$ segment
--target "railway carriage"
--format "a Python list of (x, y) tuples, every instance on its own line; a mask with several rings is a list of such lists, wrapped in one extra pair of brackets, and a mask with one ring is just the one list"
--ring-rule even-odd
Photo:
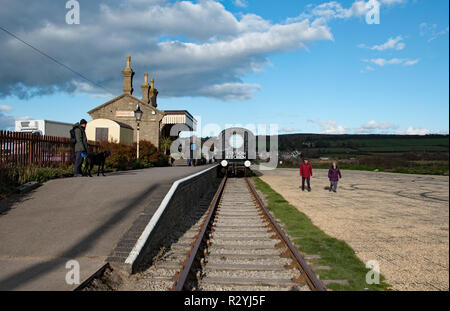
[(256, 137), (250, 130), (243, 128), (239, 128), (230, 128), (223, 131), (219, 134), (217, 148), (215, 153), (216, 155), (216, 160), (220, 163), (222, 174), (228, 174), (237, 176), (240, 175), (245, 175), (250, 168), (256, 158)]

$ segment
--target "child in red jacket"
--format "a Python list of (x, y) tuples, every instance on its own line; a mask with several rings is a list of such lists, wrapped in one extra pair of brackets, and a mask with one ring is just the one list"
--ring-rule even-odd
[(310, 178), (311, 178), (313, 174), (312, 171), (312, 167), (308, 160), (309, 159), (304, 159), (304, 160), (300, 167), (300, 175), (302, 178), (302, 185), (301, 187), (303, 192), (305, 189), (305, 180), (307, 183), (307, 189), (309, 193), (311, 191), (310, 182)]

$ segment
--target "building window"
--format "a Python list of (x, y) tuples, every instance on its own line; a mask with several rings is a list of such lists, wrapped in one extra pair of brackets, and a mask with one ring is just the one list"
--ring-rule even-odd
[(96, 141), (99, 142), (104, 141), (108, 141), (109, 128), (96, 128)]

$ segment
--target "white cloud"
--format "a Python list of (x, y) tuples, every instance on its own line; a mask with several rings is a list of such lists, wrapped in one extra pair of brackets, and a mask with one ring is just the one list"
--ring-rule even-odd
[(371, 63), (381, 67), (383, 67), (387, 65), (398, 65), (411, 66), (416, 64), (419, 63), (419, 59), (412, 60), (408, 59), (393, 58), (391, 59), (380, 58), (377, 58), (373, 59), (367, 59), (362, 61), (366, 62)]
[(321, 4), (314, 8), (312, 11), (313, 15), (329, 18), (346, 18), (357, 17), (365, 15), (369, 10), (371, 6), (368, 1), (354, 1), (350, 8), (347, 9), (343, 8), (341, 4), (335, 1), (332, 1), (327, 3)]
[(387, 122), (377, 122), (374, 120), (372, 120), (367, 123), (363, 125), (359, 128), (355, 130), (356, 133), (367, 134), (371, 134), (377, 132), (381, 130), (383, 131), (395, 129), (397, 128), (397, 126), (391, 123)]
[(335, 120), (330, 120), (326, 121), (309, 119), (308, 121), (313, 123), (319, 126), (321, 135), (322, 134), (345, 134), (349, 132), (349, 129), (341, 125), (338, 125)]
[(433, 24), (431, 25), (425, 22), (424, 22), (419, 25), (419, 32), (420, 36), (424, 36), (428, 37), (428, 42), (434, 41), (435, 40), (440, 37), (449, 33), (449, 26), (439, 31), (438, 30), (438, 26), (437, 24)]
[(320, 128), (319, 133), (322, 134), (386, 134), (409, 135), (428, 135), (433, 134), (448, 135), (448, 130), (435, 130), (423, 128), (417, 128), (410, 126), (406, 129), (398, 129), (398, 126), (392, 123), (383, 121), (379, 122), (372, 120), (364, 124), (358, 128), (350, 128), (343, 125), (339, 125), (335, 120), (322, 121), (309, 118), (307, 121), (315, 124)]
[[(425, 36), (428, 31), (430, 28), (426, 22), (421, 22), (423, 23), (419, 24), (419, 32), (420, 36)], [(431, 26), (432, 30), (434, 27), (434, 29), (438, 26), (435, 24)]]
[[(89, 1), (90, 10), (84, 11), (81, 24), (74, 27), (50, 20), (54, 15), (36, 15), (27, 16), (35, 21), (26, 32), (8, 25), (20, 37), (33, 44), (37, 44), (43, 50), (118, 95), (122, 88), (120, 71), (123, 67), (126, 55), (132, 55), (132, 66), (135, 71), (135, 94), (139, 97), (139, 86), (146, 70), (154, 77), (161, 96), (175, 97), (180, 96), (204, 96), (228, 100), (246, 100), (251, 98), (253, 93), (259, 90), (261, 86), (242, 82), (242, 77), (249, 73), (261, 71), (268, 63), (268, 56), (275, 53), (301, 49), (318, 40), (334, 40), (328, 25), (322, 20), (305, 20), (275, 24), (255, 14), (234, 15), (219, 2), (210, 0), (176, 2), (135, 0), (131, 2), (119, 0), (113, 3), (105, 2), (101, 5)], [(0, 41), (0, 58), (10, 60), (0, 63), (0, 97), (12, 94), (23, 97), (36, 95), (29, 90), (39, 90), (39, 94), (60, 91), (90, 93), (104, 98), (106, 92), (74, 77), (71, 72), (63, 70), (53, 63), (41, 62), (43, 58), (12, 38)], [(0, 17), (3, 18), (3, 10), (6, 5), (0, 7)], [(102, 42), (93, 46), (92, 42)], [(15, 13), (10, 11), (7, 16)]]
[(310, 5), (308, 7), (308, 11), (304, 12), (294, 19), (301, 20), (307, 18), (322, 18), (327, 20), (334, 19), (347, 19), (353, 17), (359, 17), (364, 15), (370, 10), (372, 6), (366, 1), (359, 0), (352, 3), (352, 5), (348, 8), (344, 8), (340, 3), (336, 1), (332, 1), (320, 4), (316, 6)]
[(199, 95), (210, 96), (222, 99), (226, 101), (241, 100), (248, 100), (252, 98), (252, 94), (256, 91), (262, 89), (258, 84), (238, 83), (226, 83), (224, 84), (218, 84), (205, 87), (200, 89), (198, 92)]
[(408, 1), (406, 0), (381, 0), (381, 3), (389, 5), (400, 4), (405, 3)]
[[(383, 51), (391, 49), (399, 51), (405, 49), (406, 45), (403, 41), (403, 36), (398, 36), (394, 38), (390, 37), (386, 42), (381, 44), (372, 46), (368, 46), (365, 44), (359, 44), (358, 47), (360, 48), (364, 48), (377, 51)], [(366, 59), (362, 61), (366, 62), (371, 63), (381, 67), (388, 65), (395, 65), (412, 66), (418, 64), (420, 60), (418, 59), (408, 59), (394, 58), (390, 59), (380, 58), (375, 58), (371, 59)], [(375, 70), (371, 67), (367, 66), (365, 70), (361, 70), (361, 74), (362, 73)]]
[[(335, 1), (309, 7), (306, 13), (277, 24), (255, 14), (234, 14), (217, 1), (210, 0), (192, 1), (147, 0), (86, 1), (83, 5), (81, 24), (74, 27), (60, 21), (65, 9), (54, 5), (54, 0), (43, 0), (26, 3), (15, 0), (3, 0), (0, 9), (1, 24), (28, 42), (36, 46), (117, 95), (121, 93), (122, 85), (120, 71), (123, 67), (125, 55), (132, 55), (132, 66), (135, 71), (135, 94), (139, 96), (139, 85), (142, 81), (144, 72), (148, 71), (155, 80), (161, 97), (204, 96), (227, 100), (245, 100), (251, 98), (253, 93), (261, 89), (259, 85), (243, 82), (243, 78), (250, 73), (261, 71), (267, 66), (269, 55), (306, 48), (312, 43), (322, 40), (333, 40), (333, 35), (327, 23), (328, 19), (362, 17), (370, 7), (367, 1), (356, 0), (347, 9)], [(6, 37), (0, 43), (0, 59), (9, 59), (0, 63), (0, 98), (13, 94), (22, 98), (57, 92), (84, 92), (98, 96), (106, 96), (104, 91), (92, 86), (55, 64), (43, 60), (42, 56), (37, 54), (13, 38)], [(386, 6), (400, 1), (382, 1)], [(241, 4), (248, 2), (241, 0)]]
[(243, 0), (234, 0), (233, 2), (235, 6), (242, 7), (242, 8), (246, 8), (248, 5), (247, 1)]
[(281, 131), (281, 132), (290, 133), (297, 131), (296, 129), (289, 127), (284, 127), (286, 128), (282, 128)]
[[(390, 38), (384, 43), (379, 45), (375, 45), (371, 47), (367, 47), (368, 48), (372, 50), (382, 51), (390, 49), (398, 50), (402, 50), (406, 47), (405, 43), (401, 42), (403, 40), (402, 36), (398, 36), (395, 38)], [(362, 44), (358, 46), (361, 47), (366, 47), (364, 44)]]
[(103, 92), (99, 92), (99, 89), (86, 82), (82, 82), (74, 80), (72, 82), (75, 86), (75, 93), (90, 94), (95, 98), (110, 98), (115, 95), (109, 93)]
[(396, 58), (391, 59), (389, 60), (382, 58), (377, 58), (375, 59), (366, 60), (364, 61), (369, 62), (379, 66), (392, 65), (399, 64), (403, 62), (403, 60)]
[(10, 106), (4, 105), (0, 105), (0, 111), (12, 111), (13, 108)]
[(407, 66), (411, 66), (416, 64), (419, 63), (419, 59), (414, 59), (416, 60), (408, 60), (404, 62), (404, 65)]
[(361, 72), (359, 73), (365, 73), (373, 71), (375, 71), (375, 70), (372, 66), (368, 65), (363, 69), (359, 71)]
[(388, 122), (377, 122), (373, 120), (369, 121), (369, 122), (362, 126), (362, 128), (369, 129), (390, 129), (395, 128), (397, 127), (393, 124)]
[(381, 7), (384, 5), (391, 6), (397, 4), (406, 3), (408, 0), (380, 0), (382, 1), (372, 0), (368, 1), (362, 0), (357, 0), (352, 3), (350, 7), (344, 8), (339, 2), (335, 1), (331, 1), (314, 6), (312, 5), (308, 5), (308, 10), (304, 12), (294, 19), (315, 18), (323, 18), (327, 20), (334, 19), (346, 19), (365, 16), (369, 11), (373, 9), (374, 5), (378, 5)]
[(447, 130), (447, 132), (439, 130), (432, 130), (424, 128), (414, 128), (413, 126), (409, 126), (406, 130), (398, 130), (397, 129), (396, 134), (403, 135), (421, 135), (440, 134), (447, 134), (448, 132)]

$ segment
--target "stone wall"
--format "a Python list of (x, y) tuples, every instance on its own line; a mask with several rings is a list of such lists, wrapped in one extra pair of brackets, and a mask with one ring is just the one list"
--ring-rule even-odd
[(210, 193), (216, 190), (221, 180), (218, 176), (218, 167), (216, 166), (211, 169), (193, 178), (180, 183), (171, 198), (160, 218), (148, 237), (141, 251), (132, 265), (128, 264), (121, 265), (128, 272), (133, 273), (139, 270), (142, 265), (152, 257), (161, 247), (162, 242), (183, 220), (183, 216), (189, 213), (190, 210), (199, 203), (201, 198)]

